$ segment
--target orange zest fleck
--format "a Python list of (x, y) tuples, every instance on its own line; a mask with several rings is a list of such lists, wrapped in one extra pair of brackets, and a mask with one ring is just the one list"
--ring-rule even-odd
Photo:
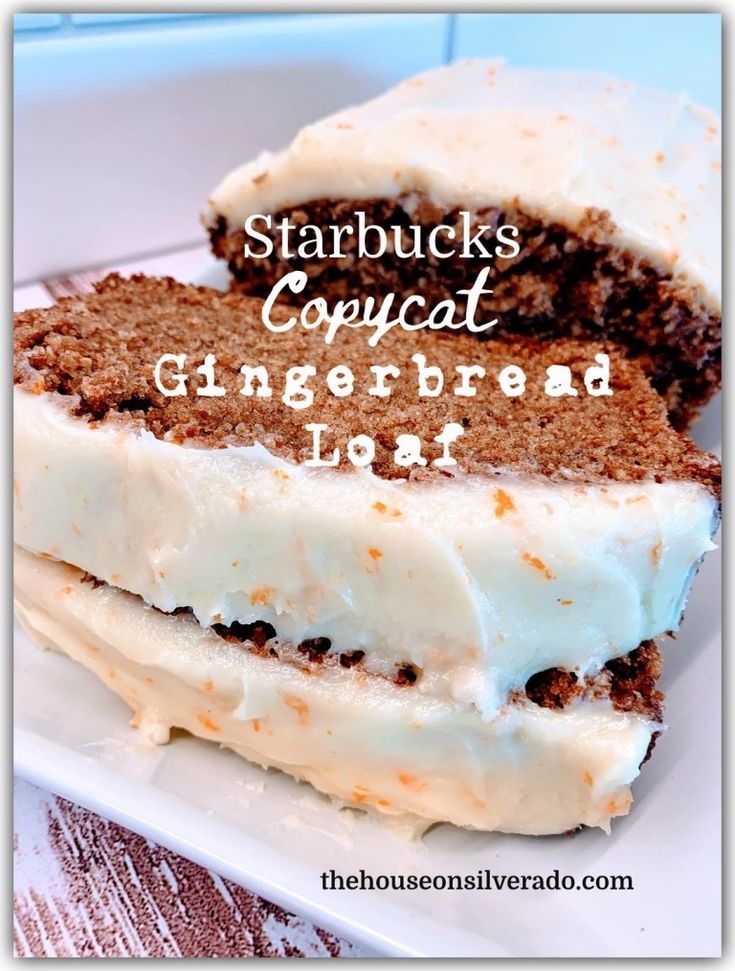
[(528, 563), (536, 569), (543, 573), (544, 577), (548, 580), (555, 580), (555, 575), (544, 563), (541, 559), (527, 552), (523, 552), (522, 557), (523, 561)]
[(415, 776), (405, 773), (399, 773), (398, 778), (402, 785), (415, 791), (419, 791), (426, 788), (426, 784), (422, 782)]
[(660, 541), (651, 548), (650, 555), (651, 562), (653, 566), (658, 566), (660, 562), (662, 550), (662, 545)]
[(267, 605), (269, 602), (272, 595), (275, 591), (273, 587), (263, 587), (257, 589), (250, 594), (250, 599), (251, 605)]
[(238, 566), (239, 561), (238, 560), (235, 560), (231, 561), (231, 565), (234, 569), (235, 568)]
[(664, 152), (658, 151), (654, 157), (654, 160), (657, 165), (662, 165), (665, 161), (665, 157)]
[(259, 719), (255, 718), (257, 719), (253, 719), (252, 724), (253, 729), (256, 733), (260, 731), (261, 727)]
[(373, 560), (377, 560), (383, 556), (382, 552), (378, 549), (374, 547), (370, 547), (368, 551), (369, 555)]
[(573, 601), (570, 599), (559, 599), (559, 603), (563, 606), (568, 606), (573, 604)]
[(592, 775), (586, 769), (583, 776), (584, 783), (588, 786), (592, 786), (594, 781)]
[(295, 712), (301, 722), (306, 722), (310, 711), (308, 704), (304, 701), (299, 696), (287, 693), (282, 693), (282, 697), (285, 704)]
[[(388, 506), (381, 501), (377, 501), (373, 504), (373, 508), (379, 513), (384, 514), (388, 512)], [(390, 511), (390, 515), (395, 518), (396, 517), (400, 517), (402, 514), (400, 509), (394, 507)]]
[(640, 495), (632, 497), (626, 499), (626, 504), (634, 504), (643, 501), (646, 499), (645, 495)]
[(276, 469), (272, 471), (274, 476), (283, 480), (288, 480), (290, 477), (288, 473), (281, 469)]
[(216, 724), (213, 720), (206, 715), (198, 712), (197, 719), (203, 727), (212, 732), (220, 732), (221, 730), (220, 726)]
[(391, 805), (389, 801), (385, 799), (381, 798), (377, 800), (377, 805), (387, 807)]
[(495, 503), (495, 516), (498, 518), (502, 518), (506, 512), (510, 512), (515, 511), (515, 506), (512, 499), (503, 489), (498, 488), (494, 491), (493, 496)]
[(207, 693), (211, 693), (214, 689), (214, 685), (212, 681), (208, 679), (202, 686), (202, 690)]
[(247, 510), (249, 502), (247, 494), (244, 489), (241, 489), (238, 496), (238, 506), (241, 512), (245, 512)]
[(33, 394), (38, 395), (45, 393), (45, 383), (43, 378), (38, 378), (31, 387), (30, 389)]

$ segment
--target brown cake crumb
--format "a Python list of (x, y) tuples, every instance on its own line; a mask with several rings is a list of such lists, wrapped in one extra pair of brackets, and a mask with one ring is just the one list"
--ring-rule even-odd
[(415, 665), (408, 663), (396, 665), (396, 673), (394, 679), (394, 683), (399, 686), (410, 686), (417, 683), (421, 675), (421, 670)]
[(214, 624), (212, 629), (222, 638), (231, 642), (249, 643), (258, 648), (263, 648), (270, 641), (277, 637), (275, 628), (269, 623), (260, 621), (244, 624), (238, 621), (234, 621), (230, 625)]
[(88, 572), (84, 572), (81, 577), (80, 582), (86, 583), (90, 583), (95, 589), (101, 586), (105, 585), (105, 581), (99, 579)]
[(609, 693), (613, 705), (620, 710), (633, 711), (661, 721), (664, 695), (656, 689), (656, 683), (661, 674), (662, 658), (654, 642), (649, 641), (631, 653), (608, 662), (604, 667), (609, 677)]
[[(487, 286), (495, 292), (479, 302), (478, 314), (502, 319), (497, 332), (555, 340), (562, 337), (617, 343), (641, 362), (655, 389), (665, 396), (675, 428), (686, 429), (705, 402), (719, 389), (721, 378), (721, 316), (704, 305), (701, 292), (673, 278), (670, 273), (647, 259), (610, 243), (616, 228), (608, 213), (592, 209), (575, 232), (558, 223), (546, 223), (524, 211), (518, 200), (506, 209), (488, 208), (477, 211), (473, 222), (494, 228), (507, 223), (518, 227), (523, 250), (515, 259), (453, 258), (438, 260), (429, 253), (422, 258), (402, 259), (388, 253), (379, 259), (357, 258), (355, 234), (342, 240), (343, 249), (353, 247), (342, 259), (282, 259), (277, 234), (273, 256), (263, 259), (244, 258), (245, 232), (220, 218), (209, 231), (214, 254), (228, 263), (235, 287), (265, 297), (275, 282), (290, 270), (301, 269), (318, 282), (318, 291), (331, 299), (345, 296), (422, 293), (432, 305), (455, 294), (486, 265), (490, 270)], [(404, 251), (410, 251), (409, 226), (420, 222), (427, 233), (436, 225), (459, 226), (459, 209), (445, 210), (432, 205), (414, 192), (409, 198), (356, 200), (318, 200), (273, 214), (273, 225), (286, 216), (293, 224), (356, 226), (355, 211), (364, 211), (370, 225), (404, 227)]]
[(326, 637), (316, 637), (318, 638), (308, 639), (303, 641), (298, 645), (297, 650), (306, 656), (308, 660), (314, 663), (323, 663), (331, 648), (331, 640)]
[(652, 734), (644, 757), (639, 765), (639, 769), (650, 760), (653, 754), (656, 744), (662, 733), (657, 731)]
[[(126, 280), (112, 274), (90, 295), (65, 299), (49, 309), (28, 311), (15, 315), (15, 382), (32, 393), (49, 392), (93, 429), (110, 422), (148, 430), (173, 444), (212, 448), (260, 443), (276, 455), (299, 463), (312, 455), (312, 441), (303, 424), (319, 421), (330, 426), (324, 449), (340, 446), (342, 469), (350, 469), (345, 448), (348, 438), (366, 432), (377, 442), (373, 471), (384, 478), (405, 478), (408, 472), (393, 461), (396, 436), (408, 432), (419, 435), (428, 464), (442, 455), (442, 447), (433, 441), (448, 421), (460, 423), (465, 432), (451, 448), (460, 468), (470, 472), (508, 471), (581, 482), (683, 479), (700, 481), (715, 494), (719, 488), (719, 463), (669, 426), (664, 406), (639, 368), (612, 345), (565, 340), (538, 342), (519, 337), (480, 343), (469, 335), (393, 329), (372, 349), (363, 330), (345, 328), (329, 346), (319, 331), (269, 332), (262, 324), (260, 300), (141, 276)], [(152, 380), (155, 364), (163, 353), (188, 354), (189, 395), (164, 398)], [(279, 399), (286, 370), (304, 362), (316, 366), (314, 406), (297, 412)], [(438, 398), (418, 398), (413, 354), (418, 352), (443, 369), (448, 386)], [(613, 396), (595, 398), (584, 391), (583, 376), (598, 352), (610, 354)], [(267, 365), (273, 390), (271, 398), (241, 396), (241, 365)], [(581, 393), (554, 399), (543, 392), (547, 366), (567, 364)], [(196, 397), (199, 378), (195, 370), (209, 352), (218, 358), (217, 380), (228, 392), (221, 398)], [(455, 397), (456, 364), (481, 364), (487, 372), (474, 398)], [(372, 364), (395, 364), (402, 370), (389, 399), (369, 395)], [(348, 397), (334, 397), (325, 384), (326, 372), (338, 363), (346, 363), (355, 371), (355, 392)], [(497, 385), (497, 374), (510, 363), (523, 367), (528, 379), (524, 395), (507, 398)], [(418, 478), (442, 473), (430, 466), (411, 472)], [(284, 308), (276, 318), (285, 321), (294, 311)]]
[(550, 708), (563, 708), (583, 692), (582, 688), (578, 683), (576, 673), (564, 671), (558, 668), (553, 668), (538, 673), (532, 676), (526, 684), (526, 694), (531, 701), (540, 706)]
[(340, 666), (347, 668), (351, 668), (359, 664), (364, 660), (365, 652), (360, 650), (351, 650), (353, 651), (344, 652), (339, 655), (339, 660)]
[(662, 657), (654, 641), (646, 641), (635, 650), (623, 656), (608, 661), (598, 675), (589, 677), (581, 684), (575, 673), (556, 668), (546, 670), (533, 675), (526, 684), (525, 693), (530, 700), (542, 707), (561, 709), (583, 695), (594, 698), (608, 698), (616, 710), (637, 713), (656, 721), (662, 721), (664, 694), (655, 688), (662, 669)]

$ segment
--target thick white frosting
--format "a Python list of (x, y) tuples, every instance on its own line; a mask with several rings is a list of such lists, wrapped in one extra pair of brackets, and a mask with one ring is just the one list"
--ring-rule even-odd
[(96, 673), (135, 710), (134, 720), (154, 741), (165, 742), (173, 725), (226, 746), (263, 765), (277, 767), (350, 804), (395, 816), (416, 815), (427, 824), (444, 820), (473, 828), (530, 834), (559, 833), (583, 824), (609, 829), (610, 818), (627, 813), (631, 802), (629, 785), (636, 776), (653, 732), (662, 727), (638, 715), (615, 712), (604, 702), (584, 702), (560, 712), (527, 704), (507, 706), (490, 722), (483, 721), (472, 707), (438, 700), (352, 669), (326, 668), (308, 676), (287, 663), (258, 657), (226, 642), (188, 618), (163, 616), (124, 592), (80, 581), (79, 570), (17, 550), (15, 561), (16, 607), (20, 621), (41, 646), (58, 648)]
[(412, 662), (424, 671), (418, 689), (429, 695), (473, 702), (490, 718), (532, 673), (556, 666), (587, 673), (654, 636), (677, 627), (696, 564), (711, 544), (715, 500), (701, 485), (684, 482), (611, 483), (588, 487), (512, 475), (443, 477), (436, 483), (387, 482), (366, 471), (352, 473), (308, 468), (277, 459), (260, 446), (208, 450), (174, 445), (121, 424), (91, 428), (58, 405), (54, 396), (15, 390), (15, 540), (28, 550), (70, 563), (167, 611), (179, 606), (190, 606), (202, 624), (269, 621), (284, 640), (329, 636), (336, 651), (364, 650), (368, 668), (392, 674), (397, 663)]
[(319, 198), (361, 199), (394, 196), (420, 191), (437, 204), (475, 209), (519, 200), (525, 210), (576, 228), (588, 207), (609, 211), (617, 227), (617, 242), (650, 257), (683, 280), (703, 287), (703, 299), (717, 308), (720, 300), (720, 210), (720, 118), (686, 98), (640, 88), (603, 74), (521, 69), (506, 66), (500, 61), (465, 61), (411, 78), (374, 100), (342, 111), (301, 130), (283, 153), (266, 153), (228, 174), (212, 194), (204, 219), (211, 225), (220, 214), (239, 229), (248, 215), (272, 212)]

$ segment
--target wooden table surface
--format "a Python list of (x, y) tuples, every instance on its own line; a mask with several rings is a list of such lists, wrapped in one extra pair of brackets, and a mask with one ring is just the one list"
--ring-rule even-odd
[[(14, 953), (20, 957), (365, 957), (361, 950), (231, 882), (119, 826), (19, 779), (14, 788)], [(107, 267), (63, 279), (45, 281), (15, 289), (15, 310), (48, 305), (56, 298), (86, 290), (113, 267)], [(185, 277), (208, 259), (205, 245), (115, 267), (118, 271)]]
[(121, 827), (19, 779), (14, 786), (14, 952), (20, 957), (358, 957), (361, 952), (325, 931), (205, 869)]

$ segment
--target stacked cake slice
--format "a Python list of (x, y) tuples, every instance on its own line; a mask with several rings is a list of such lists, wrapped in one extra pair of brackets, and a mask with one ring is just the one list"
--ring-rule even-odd
[[(331, 346), (316, 331), (267, 332), (259, 299), (139, 277), (127, 281), (113, 275), (91, 295), (17, 315), (15, 327), (15, 472), (16, 604), (21, 622), (40, 644), (60, 649), (95, 672), (135, 710), (135, 721), (162, 742), (174, 725), (227, 746), (264, 765), (278, 767), (349, 804), (396, 815), (520, 833), (558, 833), (583, 824), (603, 827), (630, 808), (630, 787), (662, 726), (657, 636), (678, 628), (688, 590), (718, 521), (719, 463), (669, 426), (666, 409), (639, 365), (605, 342), (513, 338), (479, 343), (470, 336), (393, 330), (371, 349), (359, 329), (343, 331)], [(290, 367), (313, 366), (309, 409), (289, 408), (284, 390)], [(417, 355), (443, 373), (448, 388), (435, 398), (416, 395)], [(568, 367), (578, 394), (553, 397), (545, 392), (547, 367)], [(481, 363), (486, 375), (471, 397), (450, 390), (462, 366)], [(387, 399), (371, 394), (372, 366), (392, 364), (401, 371)], [(605, 354), (610, 362), (610, 396), (592, 394), (584, 376)], [(409, 432), (421, 442), (421, 463), (396, 464), (396, 443)], [(496, 380), (511, 365), (526, 373), (525, 393), (509, 397)], [(347, 442), (369, 435), (376, 451), (369, 466), (356, 467)], [(352, 394), (336, 395), (324, 378), (338, 365), (355, 375)], [(165, 396), (153, 378), (162, 355), (172, 355), (158, 380), (180, 394)], [(316, 465), (313, 424), (321, 424), (323, 465)], [(216, 356), (216, 374), (203, 365), (208, 354)], [(252, 369), (249, 394), (242, 366)]]
[[(227, 262), (237, 286), (264, 297), (287, 270), (303, 270), (311, 278), (313, 291), (327, 297), (419, 292), (433, 303), (453, 296), (486, 267), (488, 293), (479, 302), (479, 317), (500, 319), (500, 330), (554, 340), (561, 336), (616, 342), (640, 361), (655, 388), (666, 397), (673, 425), (684, 429), (719, 386), (721, 333), (720, 288), (720, 118), (683, 97), (649, 91), (601, 74), (515, 69), (496, 61), (466, 61), (407, 80), (377, 99), (342, 111), (301, 130), (284, 152), (262, 155), (228, 175), (213, 192), (205, 216), (215, 254)], [(342, 258), (302, 259), (294, 249), (285, 250), (275, 229), (285, 219), (297, 227), (341, 227)], [(519, 254), (499, 258), (461, 251), (464, 219), (476, 227), (514, 226), (518, 231)], [(400, 227), (403, 239), (377, 259), (358, 250), (360, 219), (380, 228)], [(441, 232), (442, 257), (400, 258), (399, 252), (410, 253), (416, 229)], [(253, 253), (266, 253), (265, 237), (271, 237), (273, 252), (266, 258), (246, 257), (247, 225), (258, 231)], [(454, 229), (457, 241), (452, 247), (440, 226)]]

